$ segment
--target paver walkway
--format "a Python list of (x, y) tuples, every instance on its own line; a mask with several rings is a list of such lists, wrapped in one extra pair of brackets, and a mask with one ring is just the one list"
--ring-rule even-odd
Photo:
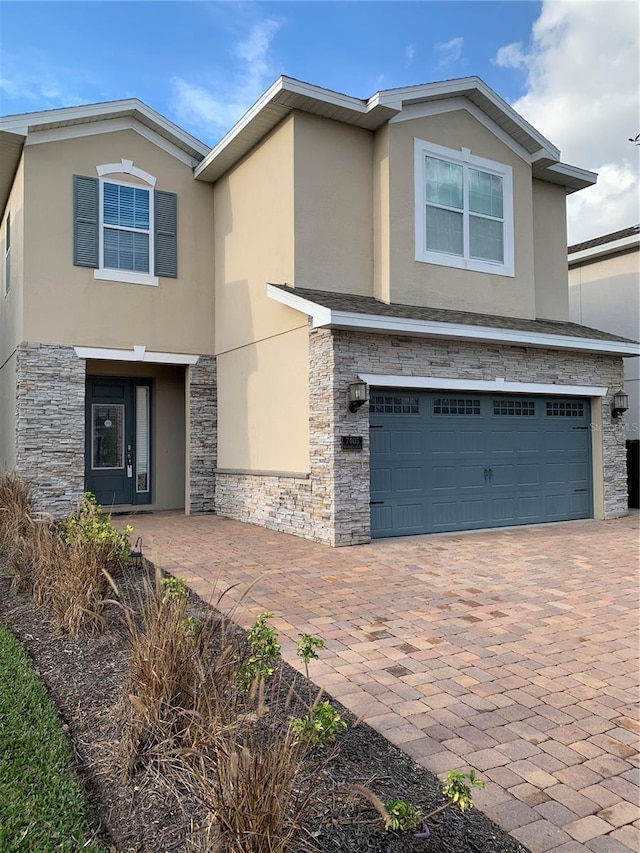
[(638, 514), (610, 522), (588, 521), (468, 534), (381, 540), (366, 546), (336, 549), (219, 517), (160, 513), (127, 517), (143, 540), (146, 556), (182, 578), (207, 601), (230, 584), (240, 583), (226, 599), (227, 607), (237, 605), (236, 620), (247, 627), (260, 611), (273, 610), (285, 658), (296, 667), (295, 645), (299, 631), (323, 636), (328, 646), (312, 669), (312, 677), (351, 710), (435, 774), (474, 767), (489, 783), (476, 797), (476, 805), (532, 851), (622, 853), (640, 850), (638, 672)]

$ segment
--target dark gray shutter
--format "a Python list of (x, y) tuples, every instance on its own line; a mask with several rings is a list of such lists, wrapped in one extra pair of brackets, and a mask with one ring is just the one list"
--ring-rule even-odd
[(157, 276), (177, 278), (177, 197), (175, 193), (157, 190), (154, 194), (154, 223), (155, 227), (154, 242), (154, 253), (155, 257), (154, 274)]
[(97, 178), (73, 175), (74, 197), (74, 236), (73, 259), (74, 265), (97, 268), (99, 263), (99, 182)]

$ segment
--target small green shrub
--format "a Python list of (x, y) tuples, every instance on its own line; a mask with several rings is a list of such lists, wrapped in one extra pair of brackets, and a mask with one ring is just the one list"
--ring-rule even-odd
[(314, 748), (321, 748), (334, 742), (340, 730), (347, 727), (347, 723), (336, 710), (328, 700), (317, 703), (304, 717), (292, 720), (290, 726), (297, 736), (297, 743), (305, 743)]
[(451, 804), (458, 806), (463, 813), (467, 808), (472, 808), (473, 804), (472, 787), (483, 789), (485, 785), (484, 781), (476, 777), (475, 771), (472, 768), (468, 774), (464, 774), (453, 770), (448, 773), (443, 789), (444, 795), (448, 797)]
[(162, 586), (165, 598), (176, 603), (181, 603), (185, 602), (188, 596), (188, 591), (185, 581), (181, 578), (170, 576), (162, 578)]
[(414, 829), (420, 825), (422, 817), (422, 813), (420, 809), (415, 807), (409, 802), (403, 799), (391, 798), (385, 804), (385, 808), (388, 814), (385, 827), (387, 830), (400, 831), (405, 831)]
[(267, 620), (273, 617), (272, 613), (264, 612), (257, 617), (253, 626), (247, 630), (246, 637), (250, 650), (250, 654), (238, 669), (236, 675), (236, 680), (239, 687), (243, 692), (247, 691), (256, 678), (262, 679), (273, 674), (275, 661), (279, 660), (281, 653), (281, 647), (277, 640), (277, 631), (269, 625)]
[(96, 552), (105, 564), (104, 568), (110, 570), (124, 567), (128, 562), (131, 549), (128, 536), (134, 529), (127, 525), (122, 532), (111, 523), (111, 516), (103, 511), (92, 493), (86, 492), (77, 510), (69, 515), (60, 525), (59, 532), (64, 542), (71, 546), (87, 547)]
[(326, 643), (322, 639), (306, 633), (300, 633), (297, 645), (297, 654), (304, 662), (307, 666), (311, 659), (318, 659), (318, 655), (314, 649), (323, 649)]

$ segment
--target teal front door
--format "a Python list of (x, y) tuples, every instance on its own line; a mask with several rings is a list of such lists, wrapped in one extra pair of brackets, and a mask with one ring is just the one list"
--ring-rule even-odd
[(85, 484), (85, 490), (92, 492), (100, 505), (107, 509), (117, 505), (147, 504), (151, 502), (150, 387), (148, 382), (126, 378), (88, 377), (86, 387)]
[(592, 501), (589, 400), (507, 395), (372, 389), (370, 397), (371, 536), (380, 537), (475, 529), (591, 517)]

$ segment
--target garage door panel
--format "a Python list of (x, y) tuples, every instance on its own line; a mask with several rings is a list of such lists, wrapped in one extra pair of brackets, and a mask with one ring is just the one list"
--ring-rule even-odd
[(457, 437), (456, 450), (458, 454), (465, 456), (476, 454), (484, 454), (486, 441), (485, 433), (476, 429), (463, 428), (452, 433)]
[(428, 439), (428, 443), (431, 450), (431, 454), (435, 457), (441, 454), (454, 454), (457, 450), (458, 438), (455, 432), (451, 430), (434, 429), (429, 431)]
[(485, 475), (484, 474), (484, 466), (480, 465), (470, 465), (462, 463), (458, 469), (458, 487), (461, 489), (478, 488), (479, 487), (484, 488)]
[(460, 520), (463, 525), (473, 524), (476, 525), (486, 523), (486, 501), (480, 498), (476, 500), (461, 499), (460, 504)]
[(394, 524), (400, 530), (410, 531), (419, 530), (424, 526), (424, 505), (422, 501), (419, 503), (409, 503), (396, 505), (394, 513)]
[(448, 466), (437, 465), (433, 467), (430, 473), (429, 480), (430, 487), (433, 492), (447, 489), (454, 490), (458, 488), (458, 469), (454, 465)]
[(373, 457), (384, 454), (389, 454), (391, 451), (391, 433), (387, 430), (379, 429), (370, 430), (370, 452)]
[(389, 506), (371, 506), (371, 523), (372, 531), (376, 531), (379, 535), (386, 536), (397, 535), (393, 523), (392, 508)]
[(374, 493), (390, 493), (392, 486), (392, 470), (389, 468), (371, 469), (371, 492)]
[(516, 480), (520, 487), (534, 486), (540, 484), (540, 478), (539, 463), (535, 462), (531, 462), (527, 463), (519, 463), (516, 467)]
[(416, 393), (404, 415), (393, 401), (393, 410), (371, 414), (371, 439), (371, 517), (373, 537), (473, 529), (589, 517), (592, 509), (590, 446), (589, 413), (588, 401), (557, 400), (509, 395), (472, 395), (425, 391)]
[(421, 430), (397, 430), (392, 435), (391, 452), (395, 454), (414, 454), (423, 455), (423, 434)]
[(418, 467), (405, 467), (395, 469), (393, 475), (393, 485), (394, 491), (400, 494), (412, 491), (421, 491), (424, 487), (424, 476), (422, 466)]

